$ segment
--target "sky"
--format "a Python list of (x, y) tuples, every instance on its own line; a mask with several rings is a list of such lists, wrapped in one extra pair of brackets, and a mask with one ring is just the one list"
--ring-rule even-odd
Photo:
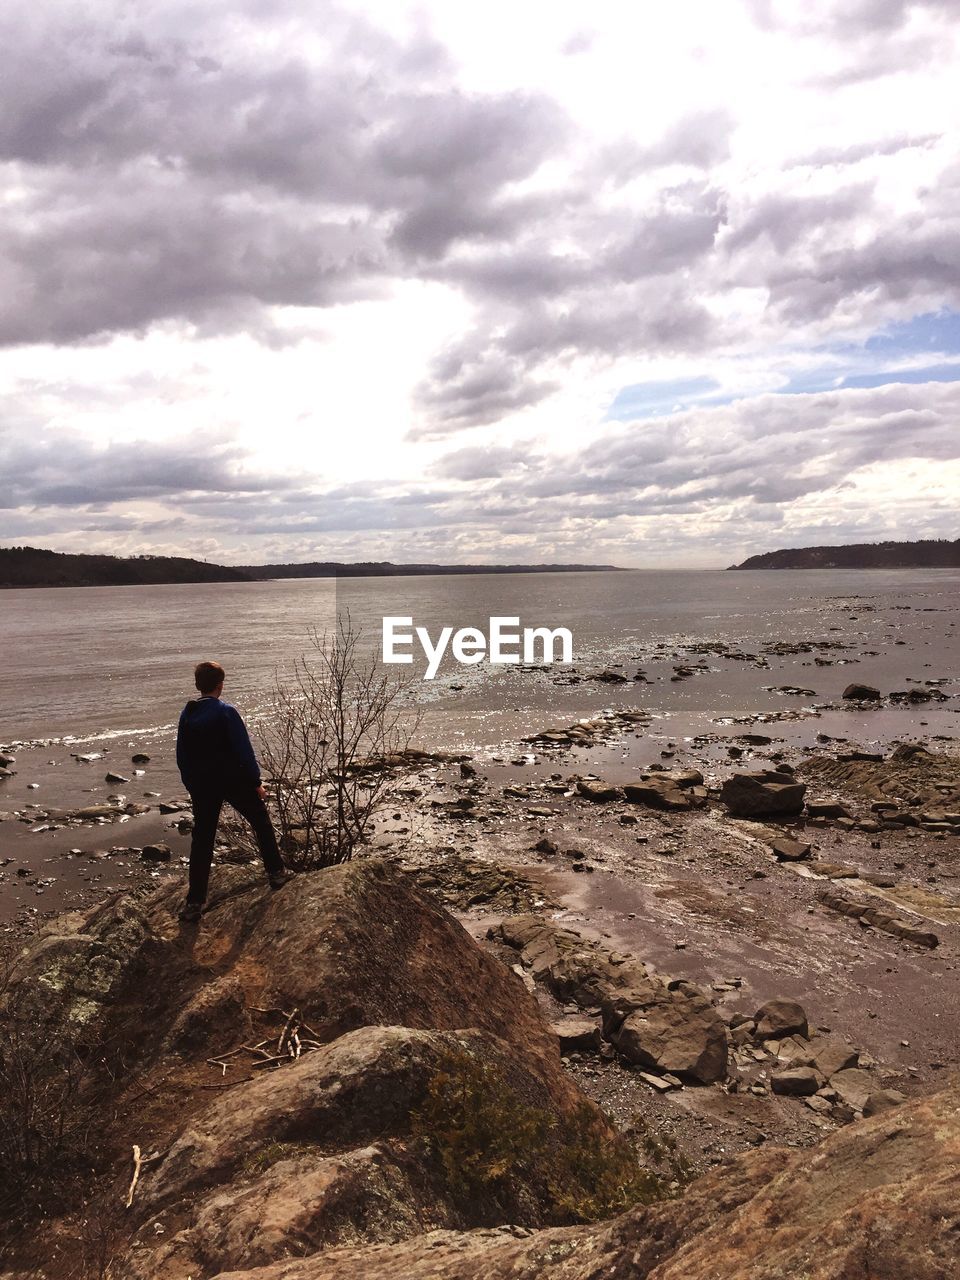
[(643, 567), (719, 567), (776, 547), (960, 535), (960, 13), (955, 0), (677, 0), (668, 3), (405, 0), (160, 0), (7, 5), (0, 16), (0, 200), (0, 543), (75, 551), (180, 554), (233, 564), (320, 559), (453, 562), (588, 562)]

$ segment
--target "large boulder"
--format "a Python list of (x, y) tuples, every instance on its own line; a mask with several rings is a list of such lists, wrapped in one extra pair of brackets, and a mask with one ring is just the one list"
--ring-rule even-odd
[(754, 1016), (757, 1037), (763, 1039), (777, 1039), (797, 1035), (808, 1038), (809, 1032), (807, 1015), (803, 1007), (796, 1001), (786, 998), (776, 998), (767, 1002), (757, 1010)]
[(733, 816), (749, 818), (759, 818), (796, 815), (800, 813), (803, 807), (806, 784), (798, 781), (793, 775), (767, 770), (754, 774), (736, 773), (724, 781), (720, 795), (721, 801)]
[(182, 891), (173, 886), (141, 895), (120, 895), (90, 913), (59, 917), (17, 960), (10, 991), (32, 992), (46, 1019), (83, 1027), (90, 1044), (122, 1042), (131, 1074), (171, 1054), (187, 1061), (224, 1052), (296, 1007), (318, 1041), (326, 1042), (363, 1025), (395, 1025), (436, 1030), (475, 1027), (508, 1041), (527, 1057), (542, 1064), (544, 1080), (558, 1081), (556, 1041), (518, 977), (474, 942), (458, 922), (400, 872), (379, 861), (363, 860), (296, 877), (282, 892), (272, 893), (249, 867), (218, 867), (208, 909), (197, 929), (185, 930), (175, 918)]
[(649, 994), (641, 990), (623, 993), (604, 1004), (604, 1033), (628, 1061), (698, 1083), (711, 1083), (725, 1078), (728, 1064), (728, 1039), (725, 1027), (716, 1010), (704, 994), (686, 982), (681, 989), (668, 989), (669, 999), (659, 989)]
[[(306, 1241), (315, 1248), (343, 1243), (397, 1241), (420, 1231), (425, 1218), (436, 1226), (465, 1227), (494, 1218), (535, 1226), (564, 1217), (549, 1186), (562, 1162), (555, 1162), (556, 1118), (552, 1110), (524, 1144), (522, 1134), (532, 1112), (529, 1101), (543, 1094), (536, 1078), (508, 1045), (476, 1031), (442, 1032), (371, 1026), (347, 1033), (320, 1051), (233, 1090), (187, 1124), (161, 1159), (147, 1168), (128, 1218), (138, 1228), (124, 1260), (112, 1269), (113, 1280), (158, 1280), (261, 1265), (303, 1253)], [(494, 1178), (470, 1178), (457, 1162), (484, 1157), (480, 1142), (426, 1129), (419, 1115), (439, 1083), (441, 1100), (449, 1096), (448, 1124), (496, 1122), (513, 1129), (490, 1159), (517, 1165)], [(482, 1087), (487, 1080), (491, 1094), (482, 1106), (459, 1112), (463, 1087)], [(472, 1136), (494, 1143), (500, 1135), (491, 1132)]]
[[(507, 1221), (533, 1227), (576, 1219), (578, 1204), (600, 1204), (641, 1173), (632, 1152), (561, 1067), (558, 1040), (520, 979), (405, 875), (387, 864), (366, 860), (296, 878), (279, 893), (271, 893), (248, 868), (218, 868), (215, 893), (197, 929), (177, 923), (178, 888), (120, 897), (93, 912), (63, 919), (22, 953), (0, 1007), (0, 1026), (15, 1016), (19, 1031), (43, 1010), (42, 1044), (56, 1078), (58, 1038), (69, 1032), (70, 1057), (79, 1051), (91, 1070), (70, 1103), (96, 1132), (95, 1164), (111, 1172), (109, 1196), (135, 1142), (145, 1158), (126, 1221), (133, 1238), (125, 1259), (111, 1263), (111, 1280), (170, 1280), (274, 1262), (330, 1244), (398, 1240), (430, 1224), (462, 1228)], [(280, 1052), (291, 1026), (299, 1027), (296, 1053)]]

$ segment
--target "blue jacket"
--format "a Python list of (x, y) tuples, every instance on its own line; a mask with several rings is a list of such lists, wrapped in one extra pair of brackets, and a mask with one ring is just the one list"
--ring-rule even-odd
[(212, 696), (204, 696), (187, 702), (180, 716), (177, 736), (176, 759), (183, 783), (189, 792), (213, 790), (222, 792), (234, 787), (259, 787), (261, 780), (260, 769), (244, 722), (238, 711), (230, 704)]

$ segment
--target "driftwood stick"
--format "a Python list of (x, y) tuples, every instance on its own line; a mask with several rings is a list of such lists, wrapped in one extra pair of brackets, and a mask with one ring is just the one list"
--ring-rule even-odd
[(243, 1052), (245, 1046), (240, 1046), (236, 1048), (219, 1054), (207, 1059), (206, 1062), (212, 1065), (221, 1065), (222, 1060), (233, 1057)]
[(283, 1029), (277, 1043), (277, 1054), (282, 1053), (290, 1036), (296, 1028), (295, 1023), (299, 1015), (299, 1010), (295, 1008), (287, 1018)]
[(132, 1149), (134, 1166), (132, 1178), (125, 1204), (125, 1206), (128, 1210), (132, 1205), (135, 1192), (139, 1180), (142, 1163), (142, 1156), (140, 1147), (134, 1143)]
[(254, 1070), (268, 1066), (272, 1067), (281, 1064), (288, 1063), (290, 1059), (289, 1055), (285, 1054), (280, 1055), (258, 1061), (251, 1064)]

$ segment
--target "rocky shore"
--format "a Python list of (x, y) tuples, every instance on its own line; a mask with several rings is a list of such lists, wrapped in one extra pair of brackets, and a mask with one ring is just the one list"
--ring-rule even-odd
[[(301, 877), (271, 896), (251, 865), (220, 865), (209, 910), (196, 932), (179, 927), (176, 838), (191, 820), (182, 799), (162, 801), (171, 840), (139, 848), (146, 884), (50, 922), (17, 949), (0, 1005), (6, 1028), (42, 1027), (54, 1085), (68, 1058), (83, 1065), (69, 1108), (97, 1121), (64, 1150), (60, 1208), (5, 1239), (6, 1277), (112, 1276), (114, 1280), (169, 1280), (175, 1277), (478, 1276), (825, 1277), (950, 1277), (956, 1260), (960, 1177), (956, 1029), (948, 1015), (960, 995), (960, 757), (915, 741), (880, 752), (831, 743), (788, 760), (771, 735), (747, 732), (721, 765), (712, 742), (675, 750), (639, 769), (608, 754), (641, 720), (619, 714), (537, 732), (515, 758), (479, 760), (420, 752), (385, 763), (396, 775), (393, 809), (380, 825), (369, 857)], [(46, 816), (82, 831), (135, 817), (119, 791), (104, 805)], [(602, 748), (604, 775), (582, 767)]]
[[(0, 744), (0, 886), (14, 905), (0, 926), (8, 963), (0, 994), (0, 1277), (4, 1280), (159, 1280), (351, 1276), (694, 1280), (765, 1278), (943, 1280), (956, 1274), (960, 1156), (957, 1088), (960, 1041), (951, 1011), (960, 1005), (960, 761), (954, 736), (957, 682), (915, 656), (893, 681), (868, 666), (872, 650), (842, 634), (741, 646), (716, 640), (652, 644), (634, 660), (517, 671), (517, 680), (550, 696), (509, 740), (483, 750), (415, 750), (364, 765), (392, 776), (390, 798), (367, 849), (351, 864), (301, 875), (271, 896), (247, 854), (223, 833), (208, 911), (195, 931), (177, 924), (192, 817), (163, 735)], [(737, 712), (711, 694), (712, 715), (684, 733), (683, 700), (710, 685), (741, 690)], [(861, 680), (838, 669), (860, 661)]]

